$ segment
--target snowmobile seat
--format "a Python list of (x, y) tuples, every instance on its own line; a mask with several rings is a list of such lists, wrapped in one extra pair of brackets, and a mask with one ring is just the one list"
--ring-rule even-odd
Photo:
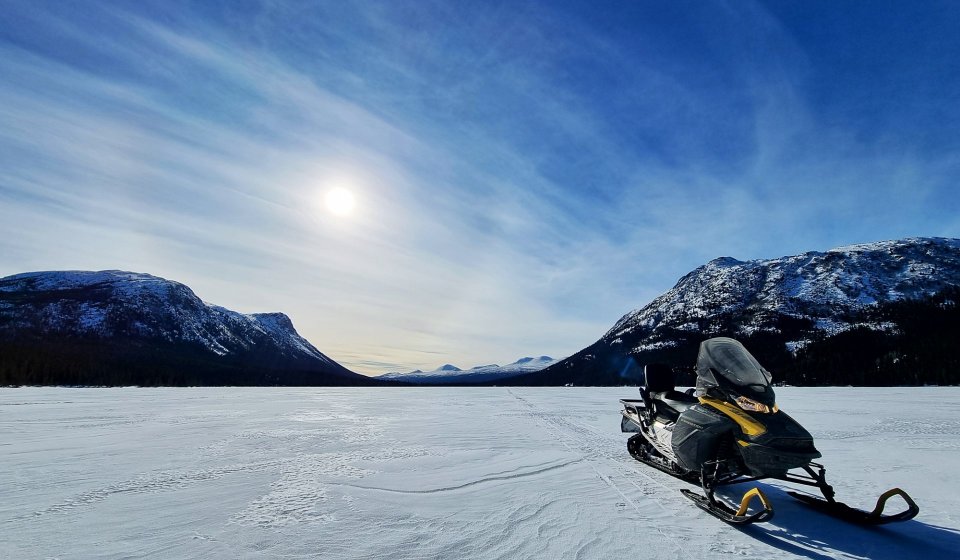
[[(661, 414), (666, 418), (675, 421), (681, 412), (699, 402), (697, 398), (689, 394), (681, 392), (675, 390), (675, 379), (673, 371), (669, 365), (654, 363), (646, 365), (644, 369), (645, 379), (645, 387), (641, 387), (640, 393), (649, 409), (653, 408), (657, 414)], [(650, 403), (656, 401), (654, 405)]]
[(652, 399), (655, 403), (654, 406), (657, 414), (662, 414), (665, 418), (676, 421), (680, 413), (699, 403), (698, 399), (690, 394), (673, 390), (651, 394)]
[(682, 392), (673, 390), (658, 394), (660, 399), (670, 403), (676, 403), (676, 405), (684, 410), (695, 404), (699, 403), (699, 398), (688, 392)]
[(672, 370), (669, 365), (654, 363), (644, 365), (644, 383), (638, 388), (646, 408), (653, 410), (651, 400), (651, 393), (669, 390), (674, 388), (674, 378)]

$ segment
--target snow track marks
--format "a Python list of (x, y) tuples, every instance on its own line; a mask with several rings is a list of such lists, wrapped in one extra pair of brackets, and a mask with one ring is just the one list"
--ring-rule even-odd
[[(681, 536), (665, 531), (661, 524), (675, 516), (676, 508), (670, 508), (661, 503), (662, 498), (673, 501), (678, 508), (682, 499), (676, 489), (669, 487), (635, 468), (634, 461), (626, 452), (624, 441), (615, 434), (607, 434), (575, 421), (562, 414), (547, 412), (537, 407), (527, 399), (508, 389), (511, 396), (521, 404), (525, 416), (531, 417), (540, 425), (554, 435), (557, 441), (572, 453), (576, 454), (593, 469), (599, 479), (619, 495), (625, 505), (629, 505), (637, 515), (639, 526), (652, 528), (669, 541), (672, 553), (678, 557), (682, 555)], [(662, 557), (668, 551), (660, 550), (654, 557)], [(651, 515), (651, 509), (659, 509), (659, 515)], [(677, 499), (664, 498), (669, 495), (675, 495)], [(579, 558), (583, 549), (576, 554)]]

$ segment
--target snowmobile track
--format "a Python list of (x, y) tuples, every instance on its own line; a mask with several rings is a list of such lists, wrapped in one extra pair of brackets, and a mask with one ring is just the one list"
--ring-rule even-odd
[[(558, 442), (571, 452), (575, 454), (596, 473), (597, 477), (618, 494), (636, 513), (640, 518), (670, 542), (676, 554), (680, 557), (683, 552), (682, 537), (665, 532), (660, 525), (665, 517), (674, 518), (682, 502), (675, 488), (671, 488), (638, 469), (632, 464), (634, 460), (628, 456), (630, 463), (623, 459), (624, 442), (617, 436), (604, 433), (555, 413), (548, 413), (508, 389), (509, 394), (523, 406), (541, 427), (553, 434)], [(632, 486), (644, 500), (654, 503), (665, 515), (651, 516), (648, 509), (638, 504), (636, 498), (631, 498), (629, 489), (625, 491), (624, 486)], [(676, 502), (677, 507), (669, 507), (663, 503), (664, 498)], [(644, 479), (644, 483), (638, 483), (636, 479), (638, 475)]]

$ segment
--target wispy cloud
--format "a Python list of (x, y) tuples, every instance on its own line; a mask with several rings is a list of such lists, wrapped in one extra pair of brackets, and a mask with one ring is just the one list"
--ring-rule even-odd
[[(629, 16), (630, 30), (596, 24), (596, 16), (512, 4), (452, 7), (444, 3), (323, 3), (315, 5), (264, 2), (254, 10), (187, 3), (175, 10), (156, 5), (96, 5), (82, 11), (63, 5), (14, 5), (0, 31), (0, 118), (0, 264), (7, 273), (50, 268), (128, 268), (185, 281), (205, 299), (246, 312), (282, 309), (318, 348), (349, 366), (367, 372), (512, 361), (523, 354), (568, 355), (593, 341), (623, 313), (652, 299), (690, 268), (721, 254), (752, 259), (901, 235), (957, 235), (954, 188), (958, 158), (827, 122), (822, 103), (813, 95), (820, 66), (788, 22), (757, 5), (703, 5), (700, 12), (680, 14), (650, 6)], [(359, 197), (357, 215), (337, 221), (320, 208), (321, 193), (335, 183), (348, 185)]]

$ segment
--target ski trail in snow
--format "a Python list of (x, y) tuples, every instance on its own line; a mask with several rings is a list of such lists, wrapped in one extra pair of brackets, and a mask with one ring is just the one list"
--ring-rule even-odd
[[(609, 465), (614, 467), (624, 478), (628, 482), (646, 495), (653, 495), (649, 488), (643, 487), (631, 478), (635, 475), (643, 476), (650, 484), (655, 485), (663, 490), (671, 492), (675, 489), (659, 481), (642, 470), (637, 468), (633, 459), (629, 457), (629, 462), (625, 462), (625, 455), (622, 451), (624, 444), (620, 438), (614, 435), (571, 420), (563, 416), (552, 414), (546, 414), (523, 398), (515, 395), (511, 390), (510, 394), (528, 408), (538, 420), (552, 432), (558, 433), (557, 428), (566, 428), (561, 435), (570, 436), (577, 434), (582, 437), (576, 438), (577, 449), (572, 448), (567, 439), (561, 439), (561, 443), (570, 451), (582, 455), (586, 452), (589, 456), (605, 459)], [(597, 438), (608, 440), (609, 445), (596, 445)], [(655, 500), (658, 505), (666, 511), (671, 511), (660, 502)], [(611, 448), (615, 448), (621, 451), (615, 454), (610, 452)], [(545, 416), (549, 416), (550, 420), (546, 422), (542, 420)]]
[[(620, 456), (614, 457), (608, 456), (622, 474), (627, 477), (628, 481), (644, 493), (649, 494), (648, 489), (641, 486), (629, 477), (636, 475), (641, 476), (653, 484), (666, 491), (671, 492), (676, 489), (661, 482), (637, 466), (636, 461), (631, 457), (627, 463)], [(596, 428), (567, 419), (565, 422), (581, 431), (589, 431), (599, 437), (607, 440), (619, 447), (623, 448), (623, 443), (621, 439), (609, 433), (598, 430)], [(660, 505), (666, 509), (660, 502), (656, 502)]]
[[(599, 479), (620, 495), (642, 519), (653, 521), (648, 513), (626, 494), (617, 483), (615, 479), (623, 480), (634, 486), (646, 497), (671, 517), (676, 515), (665, 506), (649, 491), (627, 477), (619, 461), (608, 453), (609, 446), (598, 446), (593, 443), (599, 433), (554, 414), (547, 414), (524, 398), (507, 389), (508, 393), (528, 411), (538, 424), (554, 434), (559, 442), (572, 453), (581, 457), (582, 461), (589, 465)], [(669, 540), (678, 557), (684, 555), (680, 537), (666, 533), (658, 524), (652, 526), (660, 535)], [(607, 467), (614, 466), (615, 476), (602, 472), (601, 466), (597, 464), (597, 459), (603, 459)], [(648, 477), (647, 478), (663, 488), (668, 488)], [(549, 420), (544, 419), (549, 416)]]
[(533, 476), (555, 470), (564, 468), (571, 465), (583, 462), (583, 458), (547, 466), (539, 469), (517, 473), (495, 475), (481, 478), (457, 485), (439, 488), (411, 490), (380, 487), (366, 486), (347, 483), (327, 483), (332, 486), (341, 486), (367, 490), (371, 490), (403, 494), (430, 494), (458, 490), (493, 481), (509, 480)]
[(50, 514), (63, 514), (75, 509), (92, 506), (109, 498), (114, 495), (125, 494), (141, 494), (180, 489), (192, 484), (200, 484), (232, 474), (246, 472), (263, 471), (281, 464), (279, 460), (238, 464), (222, 467), (188, 472), (182, 471), (170, 471), (153, 474), (145, 473), (131, 479), (116, 482), (103, 487), (83, 492), (43, 509), (11, 518), (5, 521), (11, 522), (39, 517)]

